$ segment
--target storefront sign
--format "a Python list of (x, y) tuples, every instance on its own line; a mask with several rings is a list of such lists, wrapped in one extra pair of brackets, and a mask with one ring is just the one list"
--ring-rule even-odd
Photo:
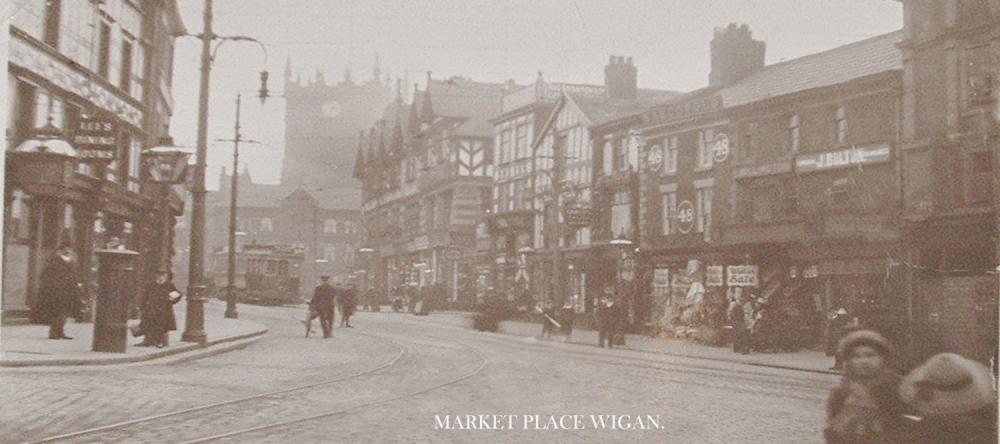
[(654, 287), (664, 289), (669, 287), (670, 283), (669, 278), (670, 276), (669, 269), (665, 268), (655, 268), (653, 275), (653, 283)]
[(851, 166), (887, 162), (890, 158), (890, 150), (889, 145), (885, 143), (863, 147), (854, 147), (846, 149), (813, 154), (802, 154), (796, 160), (796, 169), (800, 172), (809, 172), (841, 168)]
[(715, 137), (712, 143), (712, 149), (714, 162), (719, 163), (724, 162), (728, 157), (730, 150), (730, 142), (728, 136), (724, 133), (719, 132)]
[(724, 267), (720, 265), (711, 265), (706, 267), (706, 276), (705, 280), (706, 286), (714, 286), (719, 287), (724, 284)]
[(758, 286), (758, 267), (753, 265), (735, 265), (727, 267), (727, 285), (731, 287), (754, 287)]
[(783, 161), (774, 163), (759, 165), (749, 166), (737, 168), (733, 170), (733, 178), (738, 179), (788, 173), (792, 171), (792, 165), (790, 161)]
[(719, 94), (697, 98), (680, 103), (673, 103), (653, 110), (645, 114), (643, 118), (644, 123), (650, 123), (670, 121), (676, 119), (688, 117), (715, 111), (722, 107), (722, 98)]
[(563, 211), (563, 215), (568, 225), (577, 228), (590, 226), (591, 220), (591, 207), (588, 205), (575, 204), (564, 207)]
[(683, 234), (689, 233), (693, 227), (695, 214), (693, 205), (690, 201), (686, 200), (678, 204), (676, 217), (678, 225), (678, 231)]
[(811, 265), (804, 269), (802, 274), (804, 278), (814, 278), (818, 277), (819, 273), (818, 266), (816, 265)]
[(76, 128), (73, 143), (80, 158), (90, 160), (112, 160), (115, 156), (117, 141), (117, 126), (113, 119), (105, 117), (81, 117)]

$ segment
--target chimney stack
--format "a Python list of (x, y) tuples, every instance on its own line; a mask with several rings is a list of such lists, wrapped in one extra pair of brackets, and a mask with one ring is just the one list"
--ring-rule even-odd
[(627, 99), (635, 99), (637, 96), (637, 70), (633, 63), (632, 57), (627, 57), (611, 55), (608, 63), (605, 67), (605, 85), (607, 92), (608, 98)]
[(711, 43), (711, 69), (709, 82), (711, 86), (732, 84), (752, 74), (763, 67), (766, 45), (763, 41), (754, 41), (749, 27), (745, 24), (730, 23), (726, 28), (716, 28)]

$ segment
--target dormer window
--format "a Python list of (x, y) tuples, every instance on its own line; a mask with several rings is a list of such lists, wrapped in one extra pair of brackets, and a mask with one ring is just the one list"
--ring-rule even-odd
[(837, 145), (842, 145), (847, 143), (848, 127), (846, 112), (845, 108), (842, 105), (836, 108), (834, 115), (834, 143)]

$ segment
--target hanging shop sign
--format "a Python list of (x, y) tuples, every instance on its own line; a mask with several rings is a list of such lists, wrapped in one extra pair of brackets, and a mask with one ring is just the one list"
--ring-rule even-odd
[(797, 157), (796, 162), (796, 169), (800, 172), (809, 172), (836, 169), (846, 167), (886, 162), (890, 160), (890, 149), (887, 143), (873, 145), (812, 154), (804, 154)]
[(678, 231), (683, 234), (689, 233), (693, 227), (695, 215), (693, 204), (690, 201), (686, 200), (678, 204), (676, 216), (678, 225)]
[(95, 117), (81, 117), (74, 132), (73, 143), (80, 158), (85, 161), (111, 161), (115, 156), (117, 141), (117, 125), (113, 118), (105, 117)]
[(712, 286), (719, 287), (723, 286), (724, 282), (724, 267), (721, 265), (711, 265), (706, 267), (706, 271), (705, 282), (706, 286)]
[(714, 162), (719, 163), (723, 162), (727, 159), (730, 152), (730, 140), (726, 134), (720, 132), (714, 137), (712, 144), (712, 150)]
[(727, 285), (731, 287), (754, 287), (758, 286), (758, 266), (752, 265), (733, 265), (727, 267), (726, 273), (727, 275)]

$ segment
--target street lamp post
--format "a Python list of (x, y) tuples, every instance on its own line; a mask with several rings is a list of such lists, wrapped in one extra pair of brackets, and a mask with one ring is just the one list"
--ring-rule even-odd
[(233, 141), (234, 147), (233, 157), (232, 178), (230, 190), (229, 235), (228, 241), (229, 245), (227, 271), (227, 290), (225, 318), (238, 318), (235, 289), (236, 239), (237, 211), (238, 174), (239, 143), (241, 139), (240, 128), (240, 113), (241, 95), (237, 93), (236, 102), (235, 132)]
[[(225, 37), (215, 35), (212, 30), (213, 0), (205, 0), (203, 16), (203, 31), (198, 37), (202, 42), (196, 158), (192, 188), (192, 203), (187, 308), (185, 322), (185, 330), (182, 335), (182, 341), (205, 344), (207, 338), (204, 329), (204, 291), (203, 274), (205, 222), (205, 175), (207, 151), (207, 134), (210, 76), (213, 54), (211, 43), (214, 39), (257, 42), (265, 52), (265, 67), (266, 65), (266, 48), (258, 41), (250, 37), (240, 36)], [(267, 97), (267, 70), (261, 72), (261, 101)]]

